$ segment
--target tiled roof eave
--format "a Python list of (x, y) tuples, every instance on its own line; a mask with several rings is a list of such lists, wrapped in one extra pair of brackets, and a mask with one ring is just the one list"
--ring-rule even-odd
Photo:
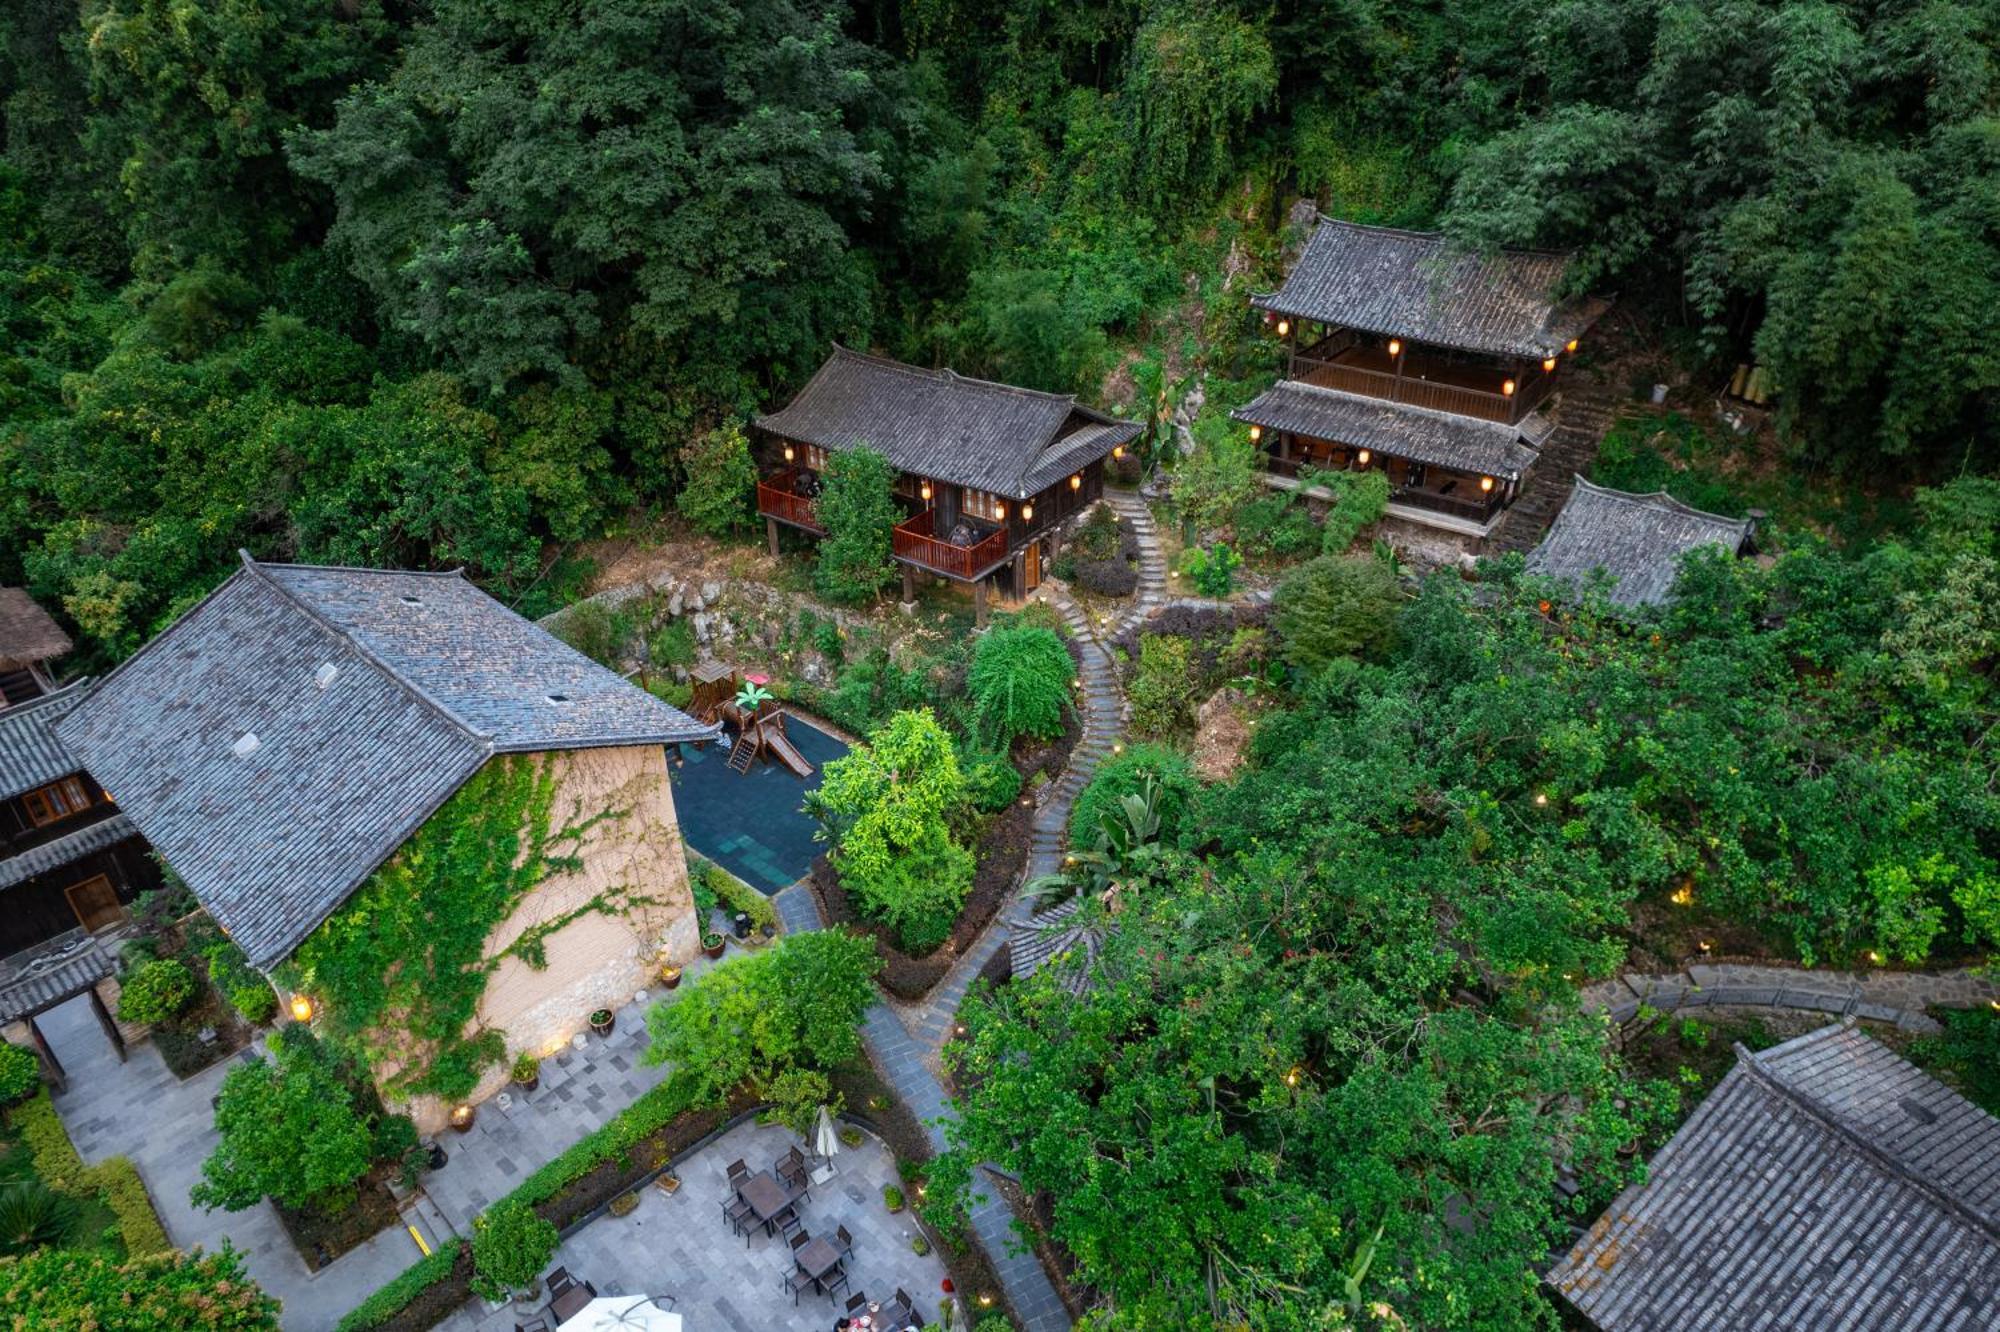
[(1534, 464), (1539, 454), (1513, 427), (1291, 381), (1282, 381), (1230, 415), (1233, 419), (1271, 429), (1356, 447), (1426, 465), (1518, 481)]

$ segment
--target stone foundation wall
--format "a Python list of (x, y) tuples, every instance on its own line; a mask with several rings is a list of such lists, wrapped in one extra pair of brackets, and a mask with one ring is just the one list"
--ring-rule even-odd
[(1375, 524), (1372, 535), (1384, 541), (1405, 565), (1421, 575), (1440, 569), (1459, 570), (1483, 553), (1484, 543), (1481, 538), (1449, 532), (1392, 517), (1384, 517)]
[[(501, 957), (482, 998), (476, 1025), (505, 1032), (509, 1061), (520, 1052), (549, 1055), (586, 1028), (593, 1009), (618, 1007), (653, 982), (662, 965), (687, 963), (698, 951), (698, 931), (664, 754), (658, 745), (559, 752), (544, 757), (556, 765), (556, 791), (550, 817), (553, 829), (580, 824), (607, 810), (625, 810), (623, 818), (604, 818), (587, 831), (577, 852), (582, 864), (575, 872), (553, 874), (525, 897), (489, 939), (488, 957), (500, 956), (530, 929), (576, 915), (543, 940), (547, 966), (537, 969), (518, 957)], [(657, 901), (620, 916), (584, 909), (596, 899), (626, 890)], [(425, 1096), (407, 1107), (423, 1133), (443, 1128), (449, 1106)], [(489, 1070), (469, 1101), (475, 1104), (505, 1087), (510, 1071), (499, 1065)]]

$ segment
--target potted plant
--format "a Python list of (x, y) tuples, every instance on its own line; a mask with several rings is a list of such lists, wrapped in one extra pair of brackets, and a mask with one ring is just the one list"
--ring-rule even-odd
[(612, 1031), (615, 1024), (615, 1015), (611, 1010), (603, 1008), (591, 1012), (589, 1020), (592, 1029), (598, 1036), (606, 1036)]
[(618, 1195), (611, 1200), (607, 1207), (608, 1212), (614, 1217), (621, 1218), (630, 1214), (639, 1207), (640, 1195), (636, 1192), (627, 1192)]
[(701, 940), (702, 954), (711, 959), (721, 958), (726, 947), (726, 936), (710, 931), (703, 934)]
[(684, 971), (677, 965), (667, 964), (660, 969), (659, 977), (662, 988), (671, 990), (679, 985)]
[(514, 1060), (511, 1071), (513, 1081), (525, 1091), (533, 1091), (539, 1086), (539, 1061), (531, 1052), (523, 1051)]
[(905, 1198), (901, 1189), (895, 1185), (884, 1185), (882, 1191), (886, 1210), (891, 1214), (900, 1213), (905, 1205)]
[(656, 1179), (655, 1184), (662, 1194), (670, 1197), (677, 1193), (681, 1185), (681, 1181), (677, 1175), (670, 1171), (661, 1174)]

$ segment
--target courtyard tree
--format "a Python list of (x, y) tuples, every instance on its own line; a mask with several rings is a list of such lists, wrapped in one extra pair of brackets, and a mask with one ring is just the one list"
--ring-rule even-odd
[(505, 1198), (473, 1219), (474, 1290), (486, 1299), (498, 1301), (534, 1285), (554, 1254), (560, 1239), (555, 1226), (519, 1200)]
[(1004, 748), (1022, 734), (1046, 741), (1062, 734), (1064, 722), (1072, 710), (1072, 685), (1078, 668), (1058, 635), (1051, 629), (1027, 623), (1015, 622), (993, 627), (977, 642), (966, 684), (974, 708), (975, 725), (983, 739)]
[(198, 1206), (243, 1211), (268, 1197), (288, 1208), (338, 1212), (353, 1202), (356, 1184), (372, 1165), (377, 1140), (357, 1105), (355, 1088), (336, 1068), (333, 1054), (303, 1030), (295, 1027), (268, 1037), (268, 1057), (258, 1057), (229, 1071), (216, 1100), (215, 1123), (220, 1140), (189, 1195)]
[(824, 487), (816, 502), (816, 515), (826, 534), (818, 545), (814, 576), (815, 587), (831, 601), (859, 604), (876, 595), (893, 578), (892, 530), (901, 516), (892, 492), (897, 470), (879, 453), (866, 447), (835, 452), (829, 459), (824, 472)]

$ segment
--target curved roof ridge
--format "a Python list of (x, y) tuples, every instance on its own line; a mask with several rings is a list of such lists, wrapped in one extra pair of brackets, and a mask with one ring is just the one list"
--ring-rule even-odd
[(0, 723), (16, 720), (38, 710), (44, 710), (59, 703), (70, 704), (80, 701), (86, 694), (95, 677), (84, 676), (72, 681), (44, 694), (0, 709)]
[(1489, 251), (1473, 246), (1465, 246), (1449, 233), (1441, 230), (1423, 230), (1360, 222), (1335, 217), (1315, 207), (1315, 225), (1326, 223), (1379, 234), (1438, 241), (1454, 252), (1472, 256), (1487, 256), (1497, 254), (1569, 260), (1574, 258), (1574, 250), (1516, 246), (1499, 246)]
[(1540, 448), (1519, 431), (1518, 426), (1485, 418), (1444, 411), (1415, 404), (1390, 400), (1351, 392), (1302, 380), (1283, 380), (1282, 385), (1315, 394), (1326, 395), (1337, 400), (1390, 409), (1400, 413), (1412, 413), (1461, 426), (1486, 427), (1513, 435), (1518, 438), (1522, 446), (1540, 454)]
[(1592, 482), (1580, 473), (1572, 473), (1574, 482), (1581, 488), (1610, 499), (1631, 503), (1661, 503), (1683, 516), (1707, 520), (1720, 525), (1744, 527), (1754, 525), (1754, 519), (1747, 517), (1737, 518), (1697, 508), (1680, 500), (1664, 490), (1648, 492), (1629, 492)]
[(846, 347), (837, 341), (832, 344), (836, 354), (934, 381), (950, 381), (1002, 391), (1026, 397), (1077, 406), (1075, 395), (1050, 392), (964, 374), (949, 366), (926, 369), (891, 357)]
[[(274, 577), (244, 549), (239, 549), (244, 570), (284, 598), (315, 624), (333, 635), (397, 686), (459, 731), (489, 751), (493, 750), (494, 736), (476, 728), (422, 686), (407, 678), (405, 673)], [(285, 567), (344, 572), (392, 573), (396, 571), (351, 569), (343, 566), (320, 566), (300, 565)], [(433, 572), (421, 575), (429, 577), (458, 576), (458, 570), (449, 575)]]

